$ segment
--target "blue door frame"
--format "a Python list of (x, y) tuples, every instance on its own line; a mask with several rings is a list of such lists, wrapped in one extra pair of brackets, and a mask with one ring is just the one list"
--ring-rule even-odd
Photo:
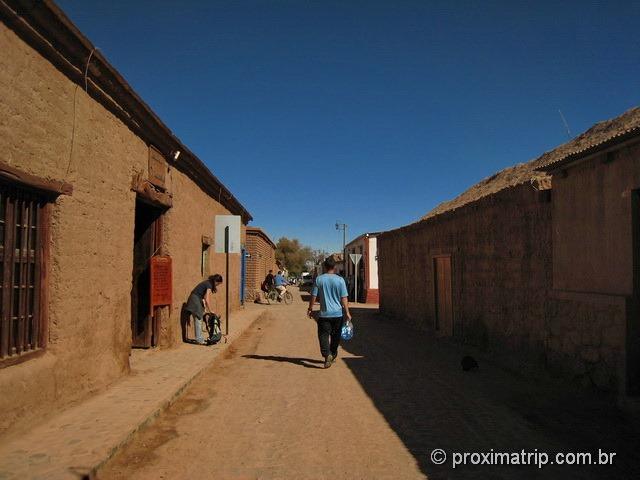
[(240, 291), (240, 301), (241, 305), (244, 305), (246, 278), (245, 280), (246, 272), (246, 252), (245, 248), (241, 248), (241, 268)]

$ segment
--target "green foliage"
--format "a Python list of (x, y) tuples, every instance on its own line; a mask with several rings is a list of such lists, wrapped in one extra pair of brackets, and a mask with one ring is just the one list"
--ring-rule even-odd
[(277, 241), (276, 248), (276, 259), (288, 270), (291, 275), (300, 275), (302, 272), (308, 270), (304, 263), (309, 260), (313, 260), (314, 255), (310, 247), (301, 245), (298, 239), (290, 239), (283, 237)]

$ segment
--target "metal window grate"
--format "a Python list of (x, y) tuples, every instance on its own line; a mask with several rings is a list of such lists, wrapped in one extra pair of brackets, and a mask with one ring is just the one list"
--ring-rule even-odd
[(43, 347), (40, 343), (40, 277), (42, 257), (41, 238), (41, 224), (45, 201), (35, 193), (14, 186), (0, 185), (0, 279), (0, 359), (28, 352)]

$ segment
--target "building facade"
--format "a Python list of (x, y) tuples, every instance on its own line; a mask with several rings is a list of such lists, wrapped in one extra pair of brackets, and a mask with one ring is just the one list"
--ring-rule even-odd
[(530, 162), (506, 169), (478, 184), (455, 199), (441, 205), (414, 224), (380, 234), (378, 238), (381, 310), (393, 316), (403, 317), (432, 334), (483, 348), (513, 365), (521, 361), (547, 369), (578, 384), (627, 395), (638, 391), (638, 348), (636, 240), (635, 200), (638, 187), (638, 148), (628, 143), (600, 152), (599, 148), (636, 135), (640, 126), (640, 109), (632, 109), (619, 117), (596, 125), (580, 136)]
[[(175, 137), (107, 61), (51, 1), (32, 3), (27, 11), (4, 3), (0, 15), (0, 145), (3, 155), (0, 161), (0, 250), (2, 265), (2, 311), (0, 327), (0, 391), (13, 393), (0, 396), (0, 433), (26, 425), (109, 385), (128, 372), (131, 347), (171, 347), (183, 341), (183, 305), (193, 287), (209, 273), (224, 272), (225, 256), (214, 253), (215, 215), (239, 215), (244, 226), (252, 217), (222, 183)], [(240, 255), (232, 254), (229, 278), (231, 310), (240, 307)], [(226, 300), (216, 294), (216, 309), (224, 313)]]
[(246, 263), (246, 300), (254, 300), (260, 297), (261, 285), (269, 271), (273, 270), (274, 275), (278, 270), (275, 255), (276, 246), (266, 233), (260, 228), (251, 226), (246, 228), (246, 249), (248, 253)]
[(620, 390), (628, 395), (640, 395), (640, 319), (639, 315), (640, 281), (640, 130), (637, 110), (632, 110), (621, 117), (615, 128), (603, 125), (597, 142), (585, 145), (574, 153), (542, 167), (554, 177), (552, 225), (553, 261), (552, 289), (550, 295), (550, 315), (553, 320), (548, 340), (548, 347), (556, 364), (588, 371), (599, 385), (614, 377), (618, 380)]
[(358, 264), (357, 271), (357, 291), (356, 288), (356, 268), (349, 256), (347, 259), (347, 272), (346, 276), (349, 286), (350, 301), (356, 301), (356, 292), (358, 302), (371, 303), (379, 303), (378, 273), (377, 238), (378, 233), (366, 233), (356, 238), (346, 245), (346, 249), (347, 255), (354, 254), (358, 254), (362, 255)]

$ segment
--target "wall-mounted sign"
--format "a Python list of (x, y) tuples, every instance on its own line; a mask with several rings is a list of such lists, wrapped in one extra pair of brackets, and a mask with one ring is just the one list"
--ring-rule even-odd
[(229, 227), (229, 248), (228, 253), (241, 253), (241, 217), (234, 215), (216, 215), (215, 220), (215, 253), (225, 253), (225, 233), (226, 227)]
[(155, 256), (151, 258), (150, 265), (151, 308), (157, 306), (172, 305), (172, 259), (168, 256)]
[(148, 163), (149, 177), (149, 182), (158, 187), (165, 188), (165, 181), (167, 166), (166, 160), (158, 150), (151, 146), (149, 146), (149, 159)]

